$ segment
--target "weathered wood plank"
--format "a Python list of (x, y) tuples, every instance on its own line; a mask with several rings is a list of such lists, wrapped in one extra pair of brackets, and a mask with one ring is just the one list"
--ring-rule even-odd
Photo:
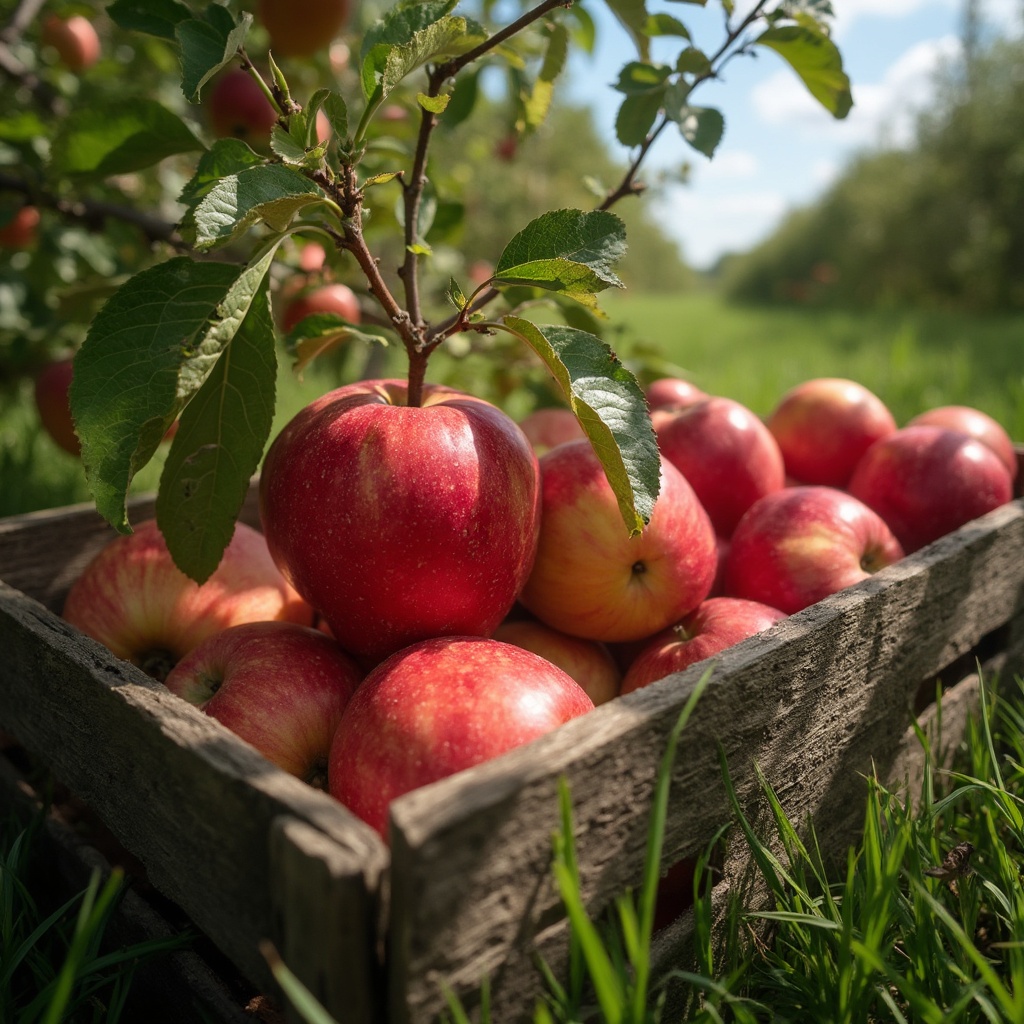
[[(255, 945), (263, 936), (279, 942), (272, 906), (271, 824), (283, 814), (298, 818), (328, 836), (334, 845), (332, 869), (346, 891), (362, 893), (347, 926), (363, 941), (368, 906), (373, 906), (389, 856), (378, 836), (328, 796), (277, 769), (229, 731), (78, 632), (35, 601), (0, 582), (0, 727), (51, 764), (56, 775), (98, 813), (123, 845), (146, 865), (151, 882), (181, 906), (255, 984), (270, 985), (269, 973)], [(355, 988), (366, 983), (364, 965), (341, 962), (329, 966)], [(314, 977), (328, 968), (311, 954), (296, 970)]]
[[(1024, 501), (1006, 505), (869, 579), (724, 652), (713, 664), (710, 684), (683, 739), (675, 772), (666, 850), (667, 864), (698, 852), (730, 813), (720, 778), (717, 747), (721, 744), (743, 803), (756, 811), (757, 791), (752, 766), (756, 759), (797, 823), (812, 815), (823, 841), (850, 834), (862, 815), (862, 775), (874, 765), (883, 777), (896, 761), (920, 683), (944, 669), (1024, 608)], [(707, 666), (700, 665), (607, 705), (498, 760), (407, 795), (392, 805), (391, 1020), (426, 1021), (442, 1007), (441, 982), (470, 993), (489, 974), (495, 1019), (515, 1020), (538, 981), (532, 958), (537, 948), (558, 961), (561, 911), (549, 875), (551, 836), (558, 825), (557, 778), (565, 775), (573, 793), (584, 895), (598, 909), (638, 878), (657, 761), (686, 697)]]
[(348, 852), (321, 831), (293, 816), (281, 816), (273, 821), (271, 839), (271, 873), (272, 901), (282, 945), (278, 952), (324, 1006), (330, 1007), (344, 1024), (370, 1024), (381, 1019), (383, 983), (382, 909), (376, 893), (371, 893), (361, 877), (354, 875)]

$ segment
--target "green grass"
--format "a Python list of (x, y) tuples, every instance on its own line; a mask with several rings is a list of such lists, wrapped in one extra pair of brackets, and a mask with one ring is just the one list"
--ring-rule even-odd
[(926, 407), (944, 404), (975, 404), (1001, 422), (1016, 439), (1024, 441), (1024, 315), (980, 316), (914, 311), (869, 311), (861, 313), (784, 308), (747, 308), (728, 305), (710, 289), (676, 296), (603, 293), (602, 303), (622, 338), (616, 344), (624, 358), (643, 355), (652, 346), (664, 358), (666, 371), (673, 367), (706, 391), (734, 398), (762, 415), (769, 412), (783, 392), (800, 381), (815, 376), (838, 376), (856, 379), (883, 397), (901, 423)]

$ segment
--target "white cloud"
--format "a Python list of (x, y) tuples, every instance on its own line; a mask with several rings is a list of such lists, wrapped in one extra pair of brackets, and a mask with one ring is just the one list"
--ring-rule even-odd
[(696, 267), (707, 267), (725, 251), (740, 251), (750, 247), (763, 237), (779, 222), (789, 205), (783, 194), (770, 190), (747, 191), (710, 194), (705, 190), (679, 186), (666, 188), (653, 202), (653, 211), (660, 224), (669, 235), (680, 242), (686, 260)]
[(960, 42), (954, 35), (918, 43), (909, 49), (889, 67), (881, 81), (872, 83), (853, 83), (854, 107), (846, 119), (837, 122), (811, 97), (803, 85), (790, 70), (781, 70), (770, 75), (754, 86), (751, 97), (754, 110), (766, 123), (784, 125), (789, 129), (819, 135), (825, 131), (833, 139), (853, 146), (873, 143), (883, 137), (896, 144), (907, 142), (913, 123), (913, 114), (926, 103), (931, 92), (934, 74), (942, 62), (954, 57), (960, 50)]
[(855, 21), (864, 17), (875, 17), (895, 19), (904, 18), (925, 9), (933, 10), (937, 7), (953, 8), (958, 5), (957, 0), (838, 0), (832, 7), (835, 13), (834, 26), (835, 35), (840, 37), (847, 32)]
[(760, 162), (756, 155), (747, 150), (732, 150), (724, 148), (716, 152), (713, 160), (700, 162), (697, 166), (701, 180), (742, 180), (755, 178), (760, 170)]

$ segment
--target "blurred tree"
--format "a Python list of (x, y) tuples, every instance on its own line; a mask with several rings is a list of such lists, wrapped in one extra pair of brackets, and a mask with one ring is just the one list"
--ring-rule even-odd
[(914, 144), (907, 149), (862, 154), (818, 202), (789, 216), (775, 234), (744, 256), (731, 260), (722, 271), (729, 295), (742, 300), (846, 303), (912, 303), (976, 309), (1024, 308), (1024, 74), (1024, 38), (1011, 38), (978, 45), (968, 71), (963, 62), (948, 65), (938, 75), (933, 105), (919, 117)]

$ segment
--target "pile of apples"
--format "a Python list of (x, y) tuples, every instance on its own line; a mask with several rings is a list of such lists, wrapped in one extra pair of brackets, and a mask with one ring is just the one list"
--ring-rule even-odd
[(109, 542), (71, 587), (63, 613), (70, 622), (216, 718), (288, 772), (324, 788), (387, 838), (388, 806), (399, 795), (505, 752), (601, 704), (704, 659), (859, 580), (1012, 498), (1017, 459), (1004, 429), (981, 411), (956, 406), (930, 410), (900, 429), (880, 398), (852, 380), (816, 379), (795, 387), (764, 420), (733, 399), (705, 394), (681, 379), (653, 381), (646, 392), (661, 453), (661, 492), (646, 530), (630, 538), (601, 465), (568, 409), (537, 411), (518, 424), (487, 402), (443, 386), (426, 384), (420, 406), (407, 405), (408, 384), (395, 380), (362, 381), (334, 390), (311, 403), (286, 426), (267, 452), (260, 479), (261, 532), (239, 524), (217, 572), (200, 586), (177, 570), (153, 521)]

